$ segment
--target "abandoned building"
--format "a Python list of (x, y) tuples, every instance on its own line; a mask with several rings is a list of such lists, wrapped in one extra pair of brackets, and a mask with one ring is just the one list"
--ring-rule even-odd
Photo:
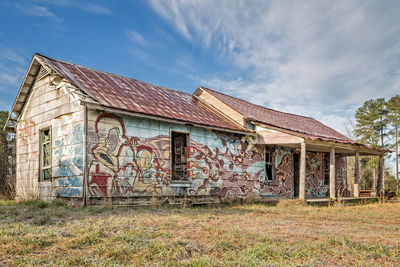
[[(379, 156), (381, 160), (376, 191), (380, 192), (383, 181), (383, 150), (370, 148), (354, 141), (312, 118), (281, 112), (256, 105), (200, 86), (192, 95), (120, 76), (60, 61), (36, 54), (32, 59), (12, 108), (5, 129), (16, 133), (16, 154), (17, 160), (16, 181), (17, 199), (36, 198), (47, 200), (62, 198), (78, 203), (95, 204), (107, 200), (115, 204), (148, 202), (157, 197), (168, 199), (183, 197), (191, 198), (194, 203), (222, 202), (234, 198), (252, 197), (259, 199), (300, 198), (298, 199), (349, 197), (351, 192), (358, 198), (359, 164), (359, 155)], [(354, 189), (349, 187), (347, 179), (347, 156), (356, 156)]]

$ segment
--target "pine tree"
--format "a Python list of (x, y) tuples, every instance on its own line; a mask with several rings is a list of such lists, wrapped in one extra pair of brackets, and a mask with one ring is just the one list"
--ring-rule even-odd
[(394, 142), (394, 144), (389, 148), (394, 149), (395, 153), (396, 169), (396, 191), (399, 192), (399, 148), (399, 144), (400, 140), (399, 139), (400, 117), (400, 95), (396, 95), (386, 102), (386, 107), (388, 114), (388, 119), (393, 129), (389, 134), (393, 136)]
[(387, 112), (384, 98), (380, 98), (375, 100), (368, 100), (364, 102), (363, 106), (357, 109), (355, 117), (356, 119), (355, 135), (361, 142), (367, 144), (371, 146), (377, 146), (379, 145), (383, 147), (385, 146), (384, 141), (385, 136), (387, 135), (386, 130), (388, 122), (387, 116)]
[[(373, 147), (382, 146), (380, 147), (385, 147), (385, 143), (384, 140), (387, 135), (386, 131), (387, 129), (388, 123), (386, 106), (384, 98), (380, 98), (375, 100), (368, 100), (364, 102), (363, 106), (359, 107), (356, 112), (355, 117), (356, 118), (355, 135), (359, 142), (366, 144)], [(378, 160), (373, 157), (371, 157), (367, 164), (371, 168), (372, 172), (373, 180), (373, 188), (376, 188)]]

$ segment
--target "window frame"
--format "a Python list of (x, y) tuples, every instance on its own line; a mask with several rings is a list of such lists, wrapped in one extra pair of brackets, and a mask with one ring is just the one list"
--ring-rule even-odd
[[(276, 154), (275, 152), (276, 150), (275, 146), (271, 145), (266, 145), (265, 147), (265, 151), (264, 155), (265, 157), (264, 161), (265, 167), (265, 182), (274, 182), (276, 178), (275, 158)], [(273, 177), (268, 177), (268, 167), (271, 168), (271, 176)], [(267, 153), (269, 156), (269, 161), (267, 161)]]
[[(40, 156), (39, 161), (39, 182), (53, 181), (52, 180), (52, 132), (51, 127), (47, 127), (39, 130), (39, 152)], [(49, 145), (49, 165), (45, 166), (44, 165), (44, 145), (48, 145), (47, 144)], [(45, 131), (49, 131), (49, 140), (45, 142), (43, 142), (43, 138), (44, 134)], [(45, 170), (49, 170), (49, 177), (48, 179), (44, 179), (44, 174), (43, 174)]]
[(324, 169), (324, 179), (323, 181), (325, 186), (328, 185), (329, 185), (330, 181), (330, 157), (328, 153), (326, 153), (325, 152), (323, 161)]
[(188, 157), (187, 151), (185, 151), (186, 161), (186, 169), (185, 178), (180, 180), (175, 179), (174, 176), (174, 158), (173, 160), (174, 154), (174, 149), (173, 144), (174, 144), (173, 140), (174, 134), (177, 134), (186, 135), (186, 150), (190, 145), (191, 135), (190, 137), (190, 132), (182, 131), (171, 129), (170, 132), (170, 152), (171, 180), (172, 183), (188, 183), (189, 181), (188, 171), (187, 167)]

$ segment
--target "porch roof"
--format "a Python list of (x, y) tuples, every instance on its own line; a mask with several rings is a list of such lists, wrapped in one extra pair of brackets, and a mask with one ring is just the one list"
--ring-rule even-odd
[(384, 148), (378, 147), (371, 147), (354, 141), (346, 143), (344, 142), (338, 142), (337, 140), (317, 137), (288, 130), (284, 130), (277, 127), (255, 122), (262, 129), (266, 129), (257, 132), (258, 144), (270, 144), (279, 145), (296, 148), (300, 148), (302, 142), (306, 143), (308, 151), (323, 152), (329, 152), (331, 147), (335, 147), (336, 153), (349, 156), (355, 155), (358, 150), (360, 155), (381, 155), (390, 151)]

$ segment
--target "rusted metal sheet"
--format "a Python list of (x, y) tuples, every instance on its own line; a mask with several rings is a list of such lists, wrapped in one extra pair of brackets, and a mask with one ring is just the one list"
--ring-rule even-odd
[(273, 126), (283, 130), (287, 130), (296, 133), (300, 133), (300, 135), (313, 140), (333, 141), (352, 144), (356, 142), (343, 135), (331, 128), (312, 118), (278, 111), (253, 104), (243, 100), (206, 88), (202, 87), (200, 88), (202, 89), (218, 98), (218, 99), (238, 112), (248, 119), (251, 120)]
[(76, 65), (55, 60), (47, 57), (41, 56), (58, 74), (69, 81), (104, 106), (123, 110), (183, 121), (190, 123), (221, 128), (229, 130), (244, 130), (205, 108), (193, 95), (187, 93), (174, 90), (132, 79)]

